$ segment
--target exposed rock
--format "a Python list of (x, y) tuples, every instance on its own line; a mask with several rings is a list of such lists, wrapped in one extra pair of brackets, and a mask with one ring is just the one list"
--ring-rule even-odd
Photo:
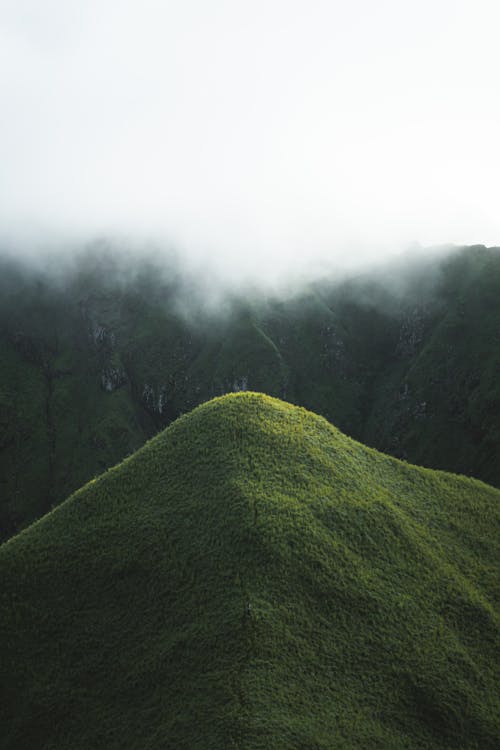
[(248, 375), (243, 375), (234, 379), (232, 385), (232, 392), (246, 391), (248, 388)]
[(120, 368), (109, 366), (104, 369), (101, 374), (101, 385), (104, 390), (111, 393), (127, 383), (127, 378), (125, 372)]
[(162, 415), (164, 412), (167, 405), (167, 391), (166, 386), (162, 385), (156, 390), (154, 386), (145, 383), (142, 392), (142, 399), (144, 404), (149, 411), (155, 414)]

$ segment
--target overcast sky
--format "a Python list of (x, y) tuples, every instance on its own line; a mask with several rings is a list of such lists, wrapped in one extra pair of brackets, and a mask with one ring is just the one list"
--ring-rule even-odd
[(194, 259), (202, 255), (246, 273), (254, 268), (282, 269), (327, 258), (336, 264), (381, 254), (412, 244), (469, 243), (500, 244), (500, 60), (498, 50), (500, 4), (495, 0), (327, 0), (137, 0), (0, 0), (0, 238), (25, 244), (85, 238), (100, 234), (166, 239)]

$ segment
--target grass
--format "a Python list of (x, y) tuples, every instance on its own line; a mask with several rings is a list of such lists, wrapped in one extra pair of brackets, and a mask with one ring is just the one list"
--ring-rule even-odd
[(494, 678), (498, 672), (498, 525), (500, 492), (475, 480), (407, 465), (351, 440), (318, 415), (260, 394), (243, 393), (216, 398), (182, 417), (129, 458), (82, 488), (58, 508), (0, 547), (0, 643), (2, 670), (1, 749), (128, 748), (320, 750), (375, 748), (498, 748), (500, 707)]

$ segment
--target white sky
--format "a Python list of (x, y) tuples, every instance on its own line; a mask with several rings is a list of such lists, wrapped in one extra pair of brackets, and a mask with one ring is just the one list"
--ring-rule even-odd
[(0, 0), (0, 238), (23, 243), (86, 238), (105, 233), (169, 240), (180, 246), (190, 259), (205, 256), (240, 273), (278, 271), (325, 259), (340, 264), (390, 252), (410, 244), (471, 243), (500, 244), (500, 2), (485, 0), (246, 0)]

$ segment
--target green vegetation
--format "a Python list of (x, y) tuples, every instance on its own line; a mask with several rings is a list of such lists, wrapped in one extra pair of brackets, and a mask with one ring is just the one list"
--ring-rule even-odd
[(494, 677), (498, 677), (498, 530), (500, 491), (468, 478), (415, 467), (369, 449), (342, 434), (322, 417), (258, 393), (241, 393), (211, 400), (178, 420), (125, 461), (83, 487), (59, 507), (0, 547), (1, 749), (6, 750), (86, 750), (90, 748), (290, 750), (497, 749), (500, 739), (500, 705)]
[(51, 509), (87, 481), (131, 453), (182, 414), (212, 397), (239, 390), (257, 390), (305, 407), (327, 418), (350, 436), (387, 453), (426, 466), (466, 474), (500, 487), (500, 249), (474, 246), (409, 265), (340, 283), (330, 279), (308, 285), (288, 296), (242, 293), (238, 299), (224, 298), (207, 310), (207, 298), (218, 293), (205, 278), (202, 292), (172, 263), (149, 262), (98, 246), (62, 268), (57, 260), (38, 270), (0, 258), (0, 539), (5, 539)]

